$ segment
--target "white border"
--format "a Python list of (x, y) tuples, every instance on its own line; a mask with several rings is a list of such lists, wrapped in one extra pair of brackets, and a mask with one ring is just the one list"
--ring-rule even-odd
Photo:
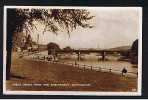
[[(141, 81), (142, 83), (142, 7), (76, 7), (62, 6), (4, 6), (4, 19), (3, 26), (4, 24), (3, 39), (3, 94), (6, 95), (80, 95), (103, 96), (141, 96), (142, 86)], [(139, 41), (138, 50), (138, 88), (137, 92), (97, 92), (75, 91), (10, 91), (6, 90), (6, 53), (7, 55), (6, 46), (6, 36), (7, 31), (6, 27), (7, 19), (7, 8), (35, 8), (40, 9), (38, 8), (47, 9), (53, 8), (56, 9), (98, 9), (96, 8), (102, 9), (106, 9), (110, 10), (111, 9), (118, 9), (116, 8), (125, 9), (138, 9), (140, 13), (139, 22), (139, 27), (140, 27), (138, 36)], [(111, 8), (109, 9), (107, 8)]]

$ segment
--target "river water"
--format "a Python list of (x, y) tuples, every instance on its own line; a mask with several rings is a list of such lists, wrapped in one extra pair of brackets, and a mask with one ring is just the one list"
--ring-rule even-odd
[[(134, 65), (129, 62), (125, 61), (122, 61), (116, 60), (120, 58), (120, 56), (118, 55), (109, 55), (105, 57), (109, 60), (105, 61), (102, 61), (98, 59), (102, 57), (94, 53), (90, 54), (83, 54), (81, 55), (81, 59), (79, 62), (76, 54), (63, 54), (59, 55), (59, 61), (68, 62), (66, 63), (71, 63), (75, 64), (76, 63), (82, 65), (88, 65), (93, 67), (93, 69), (97, 70), (101, 68), (102, 72), (103, 70), (106, 71), (108, 70), (109, 72), (109, 69), (112, 69), (112, 72), (119, 73), (121, 73), (122, 69), (125, 68), (126, 68), (129, 73), (127, 74), (134, 76), (132, 75), (136, 76), (135, 72), (136, 73), (138, 72), (138, 68), (133, 67)], [(46, 51), (42, 52), (39, 53), (45, 55), (46, 55), (49, 53)]]

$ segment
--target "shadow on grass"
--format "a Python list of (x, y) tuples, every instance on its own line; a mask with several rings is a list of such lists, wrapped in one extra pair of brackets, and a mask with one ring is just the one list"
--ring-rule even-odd
[(22, 79), (26, 79), (26, 77), (24, 77), (16, 75), (11, 74), (12, 79), (13, 78)]

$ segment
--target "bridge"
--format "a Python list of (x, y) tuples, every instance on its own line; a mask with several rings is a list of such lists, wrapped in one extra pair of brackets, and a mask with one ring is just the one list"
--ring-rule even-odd
[(81, 54), (87, 54), (94, 53), (101, 54), (101, 60), (104, 60), (102, 61), (106, 60), (106, 55), (109, 54), (117, 54), (128, 53), (131, 51), (129, 50), (99, 50), (91, 49), (93, 50), (85, 49), (79, 49), (75, 50), (77, 49), (74, 49), (70, 50), (59, 50), (53, 51), (59, 54), (69, 53), (73, 53), (77, 54), (78, 58), (79, 61), (81, 57)]

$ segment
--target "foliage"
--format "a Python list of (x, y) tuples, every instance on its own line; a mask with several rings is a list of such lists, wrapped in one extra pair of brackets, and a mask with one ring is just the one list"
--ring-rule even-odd
[(131, 63), (134, 64), (138, 64), (138, 39), (136, 39), (133, 43), (131, 49)]
[(33, 22), (37, 21), (45, 25), (44, 31), (43, 34), (46, 31), (50, 31), (54, 33), (56, 33), (60, 30), (66, 29), (68, 33), (74, 29), (76, 29), (77, 26), (80, 26), (84, 28), (89, 27), (89, 28), (93, 27), (91, 26), (86, 22), (89, 20), (93, 18), (94, 17), (89, 15), (91, 14), (86, 10), (82, 9), (8, 9), (8, 15), (7, 15), (9, 19), (14, 19), (8, 22), (9, 28), (11, 28), (12, 33), (16, 32), (20, 32), (24, 31), (29, 32), (35, 28), (36, 28), (36, 26)]
[(133, 43), (131, 48), (131, 52), (136, 56), (138, 56), (138, 39), (136, 39)]
[(73, 49), (69, 46), (66, 47), (62, 49), (66, 51), (71, 51)]
[(53, 42), (51, 42), (47, 44), (47, 49), (53, 49), (60, 50), (60, 46), (57, 44)]
[(48, 55), (54, 53), (52, 52), (56, 53), (54, 52), (61, 50), (59, 45), (53, 42), (51, 42), (47, 44)]
[[(7, 36), (7, 58), (6, 79), (9, 80), (10, 78), (11, 60), (11, 55), (12, 45), (16, 45), (15, 43), (20, 43), (22, 37), (24, 37), (22, 34), (22, 32), (30, 33), (33, 30), (37, 28), (34, 22), (39, 22), (44, 25), (45, 25), (45, 27), (43, 31), (43, 33), (47, 31), (54, 32), (56, 35), (59, 30), (67, 30), (67, 34), (68, 33), (79, 26), (83, 27), (84, 28), (89, 27), (89, 28), (93, 27), (88, 24), (88, 20), (92, 19), (94, 17), (89, 15), (91, 14), (86, 10), (82, 9), (81, 10), (79, 9), (7, 9), (7, 34), (10, 34), (8, 35)], [(19, 40), (18, 38), (19, 36)], [(19, 45), (21, 44), (17, 44)], [(26, 35), (27, 37), (27, 34)]]

